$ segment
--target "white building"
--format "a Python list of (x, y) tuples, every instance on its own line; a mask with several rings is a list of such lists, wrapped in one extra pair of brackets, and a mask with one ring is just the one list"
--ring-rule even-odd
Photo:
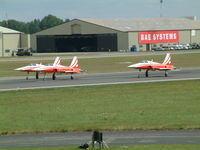
[(30, 48), (30, 36), (21, 32), (10, 29), (3, 27), (0, 26), (0, 56), (11, 56), (13, 52), (20, 48)]

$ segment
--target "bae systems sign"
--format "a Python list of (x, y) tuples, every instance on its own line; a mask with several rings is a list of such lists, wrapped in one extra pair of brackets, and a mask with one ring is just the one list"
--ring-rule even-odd
[(157, 43), (175, 43), (179, 42), (179, 31), (149, 31), (147, 32), (139, 32), (138, 39), (139, 37), (138, 41), (139, 39), (139, 44)]

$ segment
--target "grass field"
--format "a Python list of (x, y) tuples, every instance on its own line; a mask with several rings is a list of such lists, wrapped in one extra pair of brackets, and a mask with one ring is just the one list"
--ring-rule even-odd
[[(152, 59), (155, 61), (159, 62), (163, 62), (165, 56), (164, 55), (160, 55), (158, 56), (139, 56), (119, 57), (98, 58), (79, 59), (79, 64), (82, 69), (87, 70), (87, 73), (111, 72), (113, 72), (132, 71), (132, 69), (126, 67), (132, 63), (136, 63), (142, 60), (146, 59), (150, 60)], [(31, 63), (40, 63), (40, 61), (0, 61), (0, 66), (1, 70), (0, 73), (0, 77), (15, 76), (26, 76), (26, 73), (22, 72), (14, 71), (14, 69), (23, 66), (27, 65)], [(177, 68), (200, 67), (200, 54), (177, 54), (172, 56), (172, 60), (174, 64)], [(63, 65), (69, 65), (71, 61), (71, 59), (69, 60), (62, 60)], [(52, 63), (52, 61), (43, 61), (41, 62), (45, 64), (48, 63)]]
[[(200, 145), (138, 145), (136, 146), (119, 146), (111, 147), (107, 150), (196, 150), (200, 149)], [(81, 150), (77, 147), (61, 147), (59, 148), (22, 148), (18, 149), (12, 148), (12, 150)], [(1, 150), (11, 150), (9, 149), (0, 149)], [(95, 149), (97, 150), (97, 148)]]
[(33, 90), (15, 91), (0, 92), (0, 134), (17, 133), (46, 132), (78, 131), (83, 130), (93, 130), (97, 129), (102, 130), (129, 130), (164, 129), (200, 129), (200, 80), (196, 80), (194, 81), (183, 81), (155, 83), (140, 83), (136, 84), (114, 85), (80, 87), (66, 88), (44, 89)]

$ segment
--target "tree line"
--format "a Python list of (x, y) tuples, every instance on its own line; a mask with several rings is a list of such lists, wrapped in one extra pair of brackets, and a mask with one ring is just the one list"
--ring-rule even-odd
[(26, 34), (30, 34), (38, 32), (42, 30), (48, 29), (48, 28), (56, 26), (60, 24), (62, 24), (66, 22), (71, 21), (69, 19), (63, 20), (52, 15), (47, 15), (49, 16), (46, 16), (40, 20), (41, 19), (34, 19), (33, 21), (29, 22), (23, 22), (11, 19), (12, 20), (2, 20), (4, 21), (0, 22), (0, 26), (1, 26), (15, 30), (26, 33)]

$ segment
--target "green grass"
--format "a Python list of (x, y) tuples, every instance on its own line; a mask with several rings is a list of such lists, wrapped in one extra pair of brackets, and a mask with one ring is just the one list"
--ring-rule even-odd
[[(117, 146), (111, 147), (107, 150), (196, 150), (200, 149), (200, 145), (137, 145), (135, 146)], [(12, 148), (12, 150), (67, 150), (65, 149), (70, 150), (81, 150), (77, 147), (58, 147), (56, 148), (23, 148), (15, 149), (17, 148)], [(1, 150), (11, 150), (9, 149), (0, 149)], [(98, 148), (95, 148), (95, 150), (98, 150)]]
[(93, 130), (97, 129), (102, 130), (138, 130), (155, 129), (200, 129), (200, 80), (196, 80), (194, 81), (183, 81), (155, 83), (142, 83), (134, 84), (114, 85), (94, 86), (82, 87), (64, 88), (44, 89), (32, 90), (14, 91), (0, 92), (0, 134), (15, 133), (46, 132), (76, 131), (85, 130)]
[[(118, 72), (131, 71), (134, 70), (126, 67), (132, 63), (136, 63), (142, 60), (146, 59), (150, 60), (152, 59), (155, 61), (159, 62), (163, 62), (165, 56), (164, 55), (160, 55), (158, 56), (139, 56), (119, 57), (98, 58), (79, 59), (79, 64), (82, 69), (87, 70), (87, 73), (91, 73), (110, 72)], [(22, 72), (15, 71), (14, 69), (22, 66), (25, 66), (31, 63), (40, 63), (40, 61), (35, 61), (29, 60), (31, 61), (0, 61), (0, 67), (1, 69), (0, 73), (0, 77), (17, 76), (26, 76), (26, 73)], [(177, 54), (172, 56), (172, 58), (174, 65), (178, 68), (180, 68), (199, 67), (200, 61), (200, 54)], [(67, 59), (69, 60), (62, 60), (62, 64), (65, 65), (69, 65), (71, 61), (71, 59)], [(52, 63), (54, 61), (49, 61), (43, 60), (42, 63), (44, 64), (48, 63)], [(34, 73), (30, 74), (34, 76)]]

